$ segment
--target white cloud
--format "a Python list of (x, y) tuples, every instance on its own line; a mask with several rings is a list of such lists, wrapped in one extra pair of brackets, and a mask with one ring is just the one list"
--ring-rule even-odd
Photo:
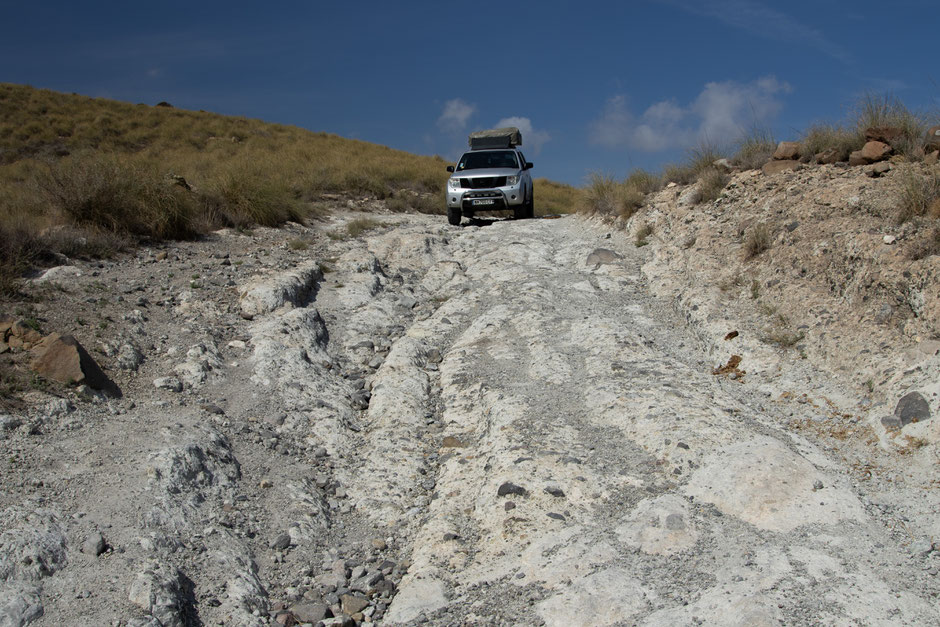
[(661, 3), (674, 6), (693, 14), (715, 19), (728, 25), (745, 31), (750, 35), (764, 38), (796, 46), (805, 46), (813, 48), (835, 59), (846, 63), (852, 60), (850, 53), (841, 45), (830, 39), (821, 31), (788, 15), (783, 11), (754, 0), (657, 0)]
[(630, 111), (626, 96), (618, 95), (609, 99), (600, 117), (591, 124), (589, 138), (592, 143), (612, 148), (628, 147), (645, 152), (656, 152), (674, 148), (687, 148), (703, 141), (720, 144), (736, 141), (748, 128), (769, 123), (779, 112), (782, 107), (780, 96), (791, 91), (790, 85), (773, 77), (766, 77), (746, 84), (731, 81), (707, 83), (700, 94), (686, 106), (681, 106), (673, 100), (666, 100), (653, 104), (638, 117)]
[(477, 110), (475, 105), (466, 102), (458, 98), (446, 101), (442, 113), (436, 122), (442, 130), (455, 132), (463, 130), (466, 126), (469, 119)]
[(494, 128), (513, 127), (517, 127), (521, 132), (524, 147), (531, 147), (532, 154), (537, 155), (539, 154), (543, 145), (552, 139), (548, 132), (534, 129), (529, 118), (523, 117), (516, 116), (501, 119)]

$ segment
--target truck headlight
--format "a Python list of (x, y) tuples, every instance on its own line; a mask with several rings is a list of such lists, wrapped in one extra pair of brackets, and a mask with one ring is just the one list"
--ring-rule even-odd
[(450, 178), (448, 181), (448, 187), (451, 189), (460, 189), (460, 179), (456, 178)]
[(519, 176), (517, 175), (513, 175), (511, 176), (507, 176), (507, 185), (510, 186), (514, 186), (518, 184), (519, 182)]

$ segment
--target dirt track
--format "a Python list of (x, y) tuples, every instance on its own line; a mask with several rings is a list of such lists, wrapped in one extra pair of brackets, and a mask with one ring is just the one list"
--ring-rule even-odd
[[(148, 353), (137, 374), (113, 373), (126, 398), (44, 416), (41, 435), (27, 432), (37, 409), (2, 443), (22, 461), (4, 467), (3, 523), (0, 552), (0, 625), (18, 625), (30, 607), (43, 606), (35, 624), (266, 625), (291, 608), (321, 604), (365, 622), (445, 624), (651, 625), (934, 624), (940, 621), (929, 521), (897, 514), (873, 501), (874, 488), (861, 485), (851, 456), (788, 428), (796, 422), (819, 419), (816, 405), (791, 401), (793, 380), (712, 374), (734, 351), (718, 355), (684, 316), (650, 289), (643, 268), (651, 253), (622, 234), (576, 217), (449, 228), (441, 217), (397, 216), (363, 238), (331, 241), (321, 237), (304, 253), (271, 246), (283, 233), (219, 234), (192, 255), (272, 253), (254, 276), (224, 267), (235, 286), (175, 300), (140, 324), (149, 338), (169, 337)], [(97, 529), (111, 547), (99, 558), (78, 550)], [(803, 363), (793, 366), (819, 389), (839, 386)], [(184, 391), (154, 388), (153, 379), (177, 377)], [(101, 271), (116, 282), (124, 271), (117, 264)]]

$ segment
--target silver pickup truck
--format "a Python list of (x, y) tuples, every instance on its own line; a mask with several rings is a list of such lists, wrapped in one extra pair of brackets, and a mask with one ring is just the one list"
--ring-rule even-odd
[(448, 166), (446, 170), (452, 174), (447, 183), (447, 200), (448, 222), (452, 225), (459, 225), (463, 216), (472, 218), (476, 211), (513, 210), (515, 219), (530, 218), (534, 216), (533, 182), (529, 171), (534, 165), (526, 160), (520, 148), (522, 140), (520, 131), (514, 127), (472, 133), (469, 139), (470, 151), (463, 154), (455, 166)]

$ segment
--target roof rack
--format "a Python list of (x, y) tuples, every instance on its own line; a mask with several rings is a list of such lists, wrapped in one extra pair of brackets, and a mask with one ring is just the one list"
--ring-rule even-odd
[(521, 131), (515, 127), (506, 127), (504, 128), (492, 129), (474, 132), (469, 135), (469, 145), (471, 150), (510, 148), (522, 145), (522, 138)]

